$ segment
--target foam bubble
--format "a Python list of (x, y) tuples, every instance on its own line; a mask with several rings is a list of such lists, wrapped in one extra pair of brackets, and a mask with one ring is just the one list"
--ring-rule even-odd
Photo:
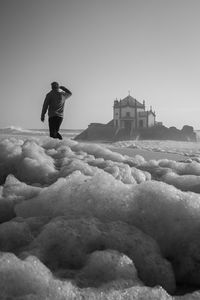
[(130, 284), (131, 280), (131, 286), (136, 285), (143, 285), (139, 279), (137, 275), (137, 271), (131, 259), (125, 255), (120, 253), (115, 250), (104, 250), (102, 251), (96, 251), (89, 255), (85, 265), (81, 271), (78, 276), (79, 285), (84, 286), (93, 286), (98, 287), (106, 284), (106, 283), (122, 279)]

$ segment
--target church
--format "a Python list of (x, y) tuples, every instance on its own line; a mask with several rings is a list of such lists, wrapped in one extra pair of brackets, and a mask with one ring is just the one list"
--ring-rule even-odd
[(75, 140), (111, 141), (130, 140), (138, 139), (145, 140), (167, 140), (190, 141), (196, 141), (196, 134), (191, 126), (186, 125), (180, 130), (174, 127), (168, 128), (161, 123), (163, 122), (156, 122), (156, 116), (155, 111), (152, 110), (152, 106), (148, 111), (145, 106), (145, 101), (140, 102), (134, 98), (130, 94), (123, 99), (118, 100), (114, 100), (113, 111), (113, 119), (106, 124), (98, 123), (89, 123), (88, 128), (75, 137)]
[(128, 96), (121, 100), (117, 100), (117, 98), (114, 102), (113, 111), (113, 117), (114, 127), (119, 130), (124, 129), (131, 134), (133, 132), (139, 129), (152, 127), (156, 125), (156, 122), (155, 117), (156, 119), (155, 111), (153, 112), (151, 107), (149, 111), (145, 109), (145, 102), (144, 100), (142, 104), (134, 98), (129, 94)]

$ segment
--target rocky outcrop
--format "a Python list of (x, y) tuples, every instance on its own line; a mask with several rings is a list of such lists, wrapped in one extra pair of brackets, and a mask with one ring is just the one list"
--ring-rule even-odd
[(135, 139), (135, 138), (143, 140), (166, 140), (189, 141), (196, 141), (196, 134), (192, 126), (184, 125), (182, 129), (180, 130), (175, 127), (171, 127), (169, 128), (162, 125), (158, 125), (150, 128), (144, 128), (138, 129), (133, 132), (131, 132), (125, 129), (117, 129), (114, 125), (112, 120), (107, 124), (95, 123), (91, 123), (88, 128), (75, 137), (75, 140), (100, 141), (109, 141), (126, 140)]
[(182, 129), (180, 130), (175, 127), (170, 127), (168, 128), (162, 125), (160, 126), (155, 126), (150, 128), (146, 128), (139, 130), (139, 137), (140, 139), (167, 140), (187, 141), (196, 141), (196, 135), (192, 126), (184, 125)]
[(85, 130), (75, 137), (75, 140), (89, 140), (87, 141), (98, 140), (107, 141), (112, 140), (115, 135), (116, 129), (113, 125), (113, 123), (112, 121), (107, 124), (95, 123), (91, 123), (86, 130)]

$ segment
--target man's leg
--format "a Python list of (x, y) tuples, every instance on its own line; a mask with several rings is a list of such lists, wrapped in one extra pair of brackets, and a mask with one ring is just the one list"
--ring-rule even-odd
[(56, 126), (55, 124), (56, 132), (56, 137), (61, 140), (62, 140), (62, 137), (60, 133), (59, 132), (60, 127), (63, 120), (63, 118), (61, 117), (55, 117), (56, 119)]
[(61, 134), (58, 132), (57, 134), (57, 138), (61, 140), (63, 139)]
[(56, 120), (55, 118), (57, 117), (50, 117), (49, 120), (49, 131), (50, 137), (55, 138), (57, 138), (56, 124)]

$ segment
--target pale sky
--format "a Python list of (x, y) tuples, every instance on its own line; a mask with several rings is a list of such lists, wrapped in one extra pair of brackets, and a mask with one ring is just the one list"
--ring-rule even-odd
[(87, 128), (88, 124), (92, 122), (106, 123), (112, 119), (113, 102), (116, 97), (119, 99), (127, 96), (129, 89), (132, 96), (141, 102), (145, 99), (148, 109), (151, 105), (156, 112), (156, 120), (161, 121), (167, 126), (175, 126), (179, 128), (186, 124), (192, 126), (196, 129), (200, 129), (200, 0), (27, 0), (0, 0), (0, 36), (1, 40), (0, 61), (0, 127), (17, 126), (24, 128), (48, 128), (47, 123), (41, 123), (40, 116), (43, 101), (52, 81), (57, 81), (71, 90), (73, 95), (65, 105), (65, 118), (61, 128), (72, 129)]

